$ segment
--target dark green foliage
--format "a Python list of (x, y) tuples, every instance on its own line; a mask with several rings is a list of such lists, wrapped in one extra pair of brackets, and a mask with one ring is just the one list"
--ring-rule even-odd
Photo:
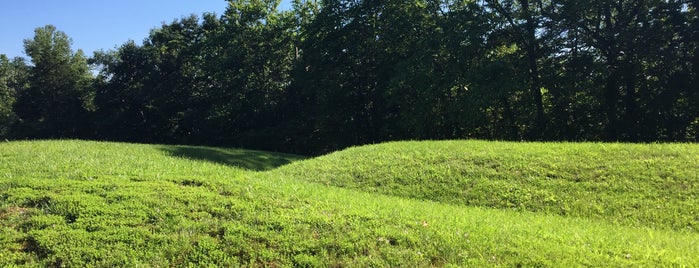
[(75, 137), (163, 143), (225, 145), (318, 155), (348, 146), (394, 140), (472, 138), (514, 140), (698, 141), (699, 135), (699, 93), (697, 81), (697, 9), (695, 1), (535, 1), (531, 0), (437, 1), (294, 1), (293, 10), (277, 11), (278, 0), (230, 1), (225, 14), (183, 17), (154, 29), (142, 44), (129, 41), (114, 51), (98, 52), (89, 60), (100, 74), (90, 78), (83, 54), (71, 52), (69, 38), (51, 26), (37, 29), (37, 36), (25, 44), (34, 65), (3, 59), (0, 88), (0, 135), (8, 137)]
[(84, 123), (88, 118), (88, 111), (93, 108), (92, 103), (91, 80), (86, 58), (80, 50), (73, 52), (70, 47), (72, 41), (66, 34), (57, 30), (52, 24), (35, 30), (35, 38), (25, 40), (25, 49), (33, 64), (30, 68), (27, 88), (17, 92), (17, 98), (14, 109), (20, 121), (17, 132), (19, 136), (44, 138), (79, 137), (87, 134), (89, 125)]
[(8, 86), (10, 77), (10, 70), (9, 61), (3, 53), (0, 57), (0, 138), (5, 137), (7, 134), (8, 127), (12, 124), (15, 119), (15, 116), (13, 107), (15, 100), (16, 91)]
[(18, 92), (22, 92), (27, 86), (27, 81), (29, 73), (29, 68), (22, 58), (16, 58), (10, 61), (4, 54), (0, 54), (0, 138), (7, 138), (10, 134), (10, 132), (15, 125), (17, 118), (14, 110), (14, 106)]
[(279, 13), (269, 0), (251, 3), (232, 3), (228, 11), (218, 19), (212, 14), (205, 14), (201, 20), (194, 16), (178, 20), (154, 30), (141, 47), (130, 41), (115, 52), (98, 54), (97, 62), (102, 66), (96, 99), (97, 117), (105, 119), (98, 121), (97, 129), (101, 137), (113, 139), (129, 139), (156, 142), (227, 144), (244, 142), (247, 134), (280, 122), (276, 117), (277, 108), (281, 101), (290, 77), (294, 49), (291, 43), (291, 13)]

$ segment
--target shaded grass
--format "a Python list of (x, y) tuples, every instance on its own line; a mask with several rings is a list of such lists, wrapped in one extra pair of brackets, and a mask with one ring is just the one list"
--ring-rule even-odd
[(194, 160), (202, 160), (236, 167), (247, 170), (258, 171), (263, 171), (270, 170), (304, 158), (297, 155), (293, 155), (252, 150), (232, 149), (225, 149), (209, 147), (185, 146), (161, 146), (160, 149), (176, 157), (182, 157)]
[[(339, 266), (361, 267), (374, 266), (408, 267), (443, 266), (698, 266), (699, 262), (694, 253), (699, 251), (699, 235), (695, 232), (669, 225), (647, 226), (610, 221), (602, 217), (570, 216), (521, 210), (466, 206), (460, 203), (405, 195), (402, 191), (378, 193), (379, 189), (368, 191), (358, 187), (338, 187), (324, 181), (310, 182), (314, 176), (327, 176), (320, 168), (330, 170), (335, 167), (324, 162), (336, 155), (298, 162), (269, 172), (250, 172), (222, 161), (198, 160), (194, 157), (175, 157), (161, 146), (71, 141), (44, 141), (40, 142), (17, 142), (0, 144), (0, 220), (0, 266), (287, 266), (316, 267)], [(345, 162), (358, 170), (371, 158), (364, 150), (390, 150), (411, 152), (411, 142), (349, 149), (358, 162)], [(432, 153), (445, 152), (435, 143), (425, 143)], [(400, 168), (400, 161), (382, 168)], [(461, 146), (468, 146), (470, 142), (455, 142)], [(302, 168), (308, 168), (310, 173), (300, 173)], [(454, 144), (445, 143), (445, 148), (451, 148)]]

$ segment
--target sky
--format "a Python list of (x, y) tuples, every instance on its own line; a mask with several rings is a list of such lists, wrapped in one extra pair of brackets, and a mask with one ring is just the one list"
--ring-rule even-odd
[[(161, 25), (192, 14), (200, 15), (207, 12), (221, 15), (228, 5), (226, 0), (72, 0), (0, 0), (0, 54), (5, 54), (11, 58), (18, 56), (26, 57), (23, 46), (23, 40), (33, 38), (35, 29), (49, 24), (53, 25), (73, 39), (73, 50), (82, 49), (88, 56), (92, 56), (94, 51), (115, 49), (129, 40), (133, 40), (139, 45), (148, 35), (150, 30)], [(289, 8), (289, 0), (282, 0), (281, 9)]]

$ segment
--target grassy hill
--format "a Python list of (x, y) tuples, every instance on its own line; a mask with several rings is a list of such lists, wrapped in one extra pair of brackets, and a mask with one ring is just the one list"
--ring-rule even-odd
[(238, 266), (271, 267), (288, 266), (327, 267), (404, 266), (699, 266), (699, 199), (699, 144), (685, 144), (516, 143), (475, 141), (399, 142), (353, 148), (312, 159), (268, 152), (204, 147), (150, 145), (73, 141), (0, 142), (0, 266)]
[(686, 144), (614, 144), (592, 143), (526, 143), (471, 141), (441, 141), (437, 142), (400, 142), (353, 148), (316, 159), (290, 165), (281, 169), (279, 174), (301, 180), (370, 192), (460, 205), (507, 209), (595, 219), (627, 225), (691, 231), (699, 228), (699, 146)]

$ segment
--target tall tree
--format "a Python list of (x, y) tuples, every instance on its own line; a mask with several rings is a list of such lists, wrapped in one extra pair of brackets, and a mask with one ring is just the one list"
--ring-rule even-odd
[[(471, 137), (490, 139), (625, 140), (629, 141), (696, 140), (699, 134), (699, 94), (697, 82), (697, 11), (695, 1), (683, 0), (580, 0), (502, 0), (374, 1), (360, 0), (294, 1), (294, 11), (279, 12), (277, 0), (230, 1), (225, 14), (183, 18), (153, 30), (142, 46), (129, 41), (116, 51), (95, 54), (93, 62), (102, 66), (95, 97), (97, 111), (92, 118), (102, 138), (156, 142), (220, 144), (309, 153), (321, 153), (348, 146), (399, 139), (438, 139)], [(89, 107), (90, 91), (78, 86), (85, 76), (80, 53), (71, 52), (65, 35), (44, 27), (26, 46), (32, 60), (30, 87), (12, 86), (18, 99), (13, 106), (26, 130), (46, 136), (70, 136), (71, 128), (61, 128)], [(12, 100), (4, 94), (4, 104)]]
[[(486, 8), (495, 12), (505, 22), (501, 30), (511, 32), (510, 37), (514, 42), (524, 53), (523, 59), (526, 63), (528, 76), (528, 88), (530, 96), (535, 112), (533, 116), (534, 125), (528, 129), (529, 138), (540, 139), (544, 137), (547, 119), (545, 117), (540, 70), (540, 60), (543, 56), (541, 51), (542, 33), (545, 29), (542, 28), (542, 21), (546, 18), (543, 16), (544, 10), (549, 7), (541, 1), (517, 0), (486, 0)], [(499, 23), (496, 23), (490, 26), (497, 30)]]
[(48, 25), (36, 29), (34, 38), (25, 40), (25, 52), (30, 57), (33, 64), (30, 70), (29, 88), (20, 92), (15, 105), (15, 110), (20, 119), (26, 135), (37, 137), (73, 137), (84, 135), (88, 127), (85, 123), (89, 111), (92, 107), (91, 77), (86, 58), (81, 50), (74, 52), (71, 48), (72, 40), (63, 32), (57, 30), (55, 26)]
[(12, 106), (15, 100), (14, 92), (10, 90), (8, 86), (9, 66), (9, 61), (5, 54), (0, 54), (0, 137), (6, 136), (7, 129), (9, 125), (10, 125), (14, 118), (14, 112)]
[(697, 112), (689, 107), (680, 108), (683, 112), (677, 114), (676, 104), (690, 103), (696, 94), (691, 89), (697, 73), (692, 73), (696, 60), (696, 37), (696, 25), (696, 8), (693, 1), (632, 0), (610, 1), (563, 1), (561, 21), (567, 24), (568, 28), (579, 34), (580, 47), (591, 52), (593, 63), (602, 65), (600, 70), (605, 81), (600, 85), (606, 114), (606, 139), (631, 141), (667, 139), (675, 140), (682, 139), (688, 123)]
[(16, 117), (13, 106), (16, 100), (17, 92), (21, 91), (27, 87), (28, 67), (22, 58), (18, 57), (10, 61), (5, 54), (0, 54), (0, 137), (8, 137), (17, 118)]
[[(195, 16), (179, 19), (152, 30), (149, 36), (141, 46), (130, 41), (113, 53), (100, 53), (94, 60), (103, 66), (96, 101), (98, 112), (105, 120), (102, 125), (121, 125), (119, 131), (103, 131), (102, 136), (118, 139), (128, 138), (144, 141), (238, 145), (264, 147), (265, 136), (279, 137), (277, 132), (268, 130), (279, 124), (283, 118), (277, 111), (283, 100), (286, 88), (290, 83), (295, 53), (293, 42), (293, 13), (277, 11), (278, 1), (266, 0), (262, 1), (231, 1), (228, 10), (219, 18), (212, 14), (205, 14), (201, 19)], [(107, 126), (99, 129), (116, 129)]]
[(157, 131), (149, 127), (149, 110), (157, 108), (152, 103), (155, 96), (147, 93), (152, 84), (151, 73), (154, 67), (153, 61), (154, 57), (150, 55), (149, 51), (141, 46), (136, 45), (133, 41), (129, 41), (115, 51), (109, 52), (100, 51), (95, 54), (91, 61), (101, 69), (97, 78), (95, 89), (95, 102), (96, 110), (94, 124), (97, 137), (101, 139), (111, 139), (129, 141), (154, 142), (154, 136), (158, 135)]
[(280, 131), (279, 124), (285, 124), (284, 120), (289, 118), (280, 109), (287, 95), (286, 91), (291, 82), (294, 64), (296, 57), (295, 41), (296, 19), (291, 11), (278, 11), (279, 1), (273, 0), (254, 0), (250, 1), (229, 1), (229, 6), (221, 19), (222, 30), (205, 45), (210, 49), (217, 52), (219, 56), (210, 67), (210, 73), (219, 86), (212, 90), (212, 101), (211, 118), (217, 125), (226, 126), (219, 129), (226, 140), (240, 146), (256, 147), (266, 149), (274, 149), (287, 146), (286, 142), (289, 138), (284, 135), (290, 131)]

